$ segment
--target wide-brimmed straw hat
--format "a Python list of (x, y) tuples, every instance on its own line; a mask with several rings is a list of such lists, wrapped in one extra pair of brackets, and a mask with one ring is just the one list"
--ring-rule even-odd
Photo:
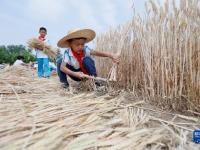
[(69, 41), (67, 40), (79, 38), (84, 38), (86, 39), (86, 43), (91, 41), (95, 38), (96, 34), (93, 30), (89, 29), (72, 29), (74, 30), (70, 30), (68, 33), (68, 34), (58, 41), (57, 46), (63, 48), (65, 48), (69, 47)]

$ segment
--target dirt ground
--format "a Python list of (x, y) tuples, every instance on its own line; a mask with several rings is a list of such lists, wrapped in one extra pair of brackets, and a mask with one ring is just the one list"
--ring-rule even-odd
[(63, 89), (58, 81), (57, 77), (53, 76), (49, 79), (37, 77), (35, 71), (29, 68), (23, 67), (9, 67), (0, 71), (0, 149), (4, 150), (27, 149), (36, 150), (51, 149), (82, 150), (95, 150), (99, 149), (106, 150), (170, 150), (200, 150), (200, 145), (193, 143), (192, 138), (193, 130), (200, 129), (200, 123), (199, 114), (188, 113), (188, 116), (172, 111), (162, 110), (150, 104), (143, 98), (137, 96), (133, 93), (122, 90), (115, 91), (111, 89), (101, 90), (93, 90), (82, 87), (80, 88), (83, 84), (72, 83), (70, 89)]

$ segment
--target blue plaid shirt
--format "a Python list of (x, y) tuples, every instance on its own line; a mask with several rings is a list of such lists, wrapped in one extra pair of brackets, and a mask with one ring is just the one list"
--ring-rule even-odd
[[(67, 48), (64, 53), (63, 62), (64, 62), (72, 66), (76, 69), (79, 69), (80, 67), (79, 63), (75, 57), (74, 57), (72, 52), (70, 48)], [(87, 46), (85, 46), (84, 49), (84, 57), (91, 57), (93, 60), (94, 56), (92, 54), (91, 56), (91, 51), (94, 49), (92, 49)]]

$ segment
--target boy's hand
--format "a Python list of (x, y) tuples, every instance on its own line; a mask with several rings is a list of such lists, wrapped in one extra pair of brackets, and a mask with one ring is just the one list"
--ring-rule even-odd
[(81, 72), (77, 72), (77, 76), (79, 79), (83, 79), (88, 78), (89, 80), (90, 76), (85, 74)]
[(120, 61), (120, 57), (118, 56), (121, 56), (117, 54), (113, 54), (112, 53), (111, 58), (113, 61), (113, 62), (118, 64)]

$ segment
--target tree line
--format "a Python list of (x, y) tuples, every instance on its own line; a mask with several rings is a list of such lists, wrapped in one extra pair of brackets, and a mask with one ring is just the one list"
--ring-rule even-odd
[(29, 63), (31, 61), (35, 61), (35, 57), (31, 54), (31, 50), (27, 49), (25, 46), (21, 45), (9, 45), (7, 46), (3, 45), (1, 46), (0, 47), (0, 64), (13, 64), (16, 60), (18, 56), (22, 56), (24, 57), (24, 61), (25, 63)]

